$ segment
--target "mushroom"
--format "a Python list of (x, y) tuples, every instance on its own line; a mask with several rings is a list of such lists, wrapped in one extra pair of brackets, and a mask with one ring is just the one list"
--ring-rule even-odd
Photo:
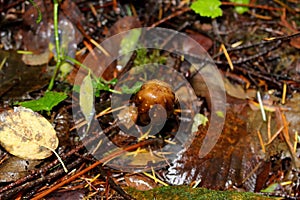
[(141, 88), (134, 97), (133, 100), (138, 112), (138, 123), (145, 125), (149, 124), (152, 119), (154, 124), (160, 124), (170, 117), (173, 114), (176, 103), (176, 99), (175, 94), (169, 84), (160, 80), (154, 79), (144, 83)]

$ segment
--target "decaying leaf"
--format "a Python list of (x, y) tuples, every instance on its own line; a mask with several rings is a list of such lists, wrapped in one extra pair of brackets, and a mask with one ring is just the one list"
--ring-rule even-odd
[(44, 53), (38, 54), (23, 54), (22, 57), (23, 62), (27, 65), (37, 66), (38, 65), (43, 65), (49, 62), (53, 56), (53, 55), (47, 48)]
[(226, 78), (224, 78), (223, 81), (224, 81), (224, 85), (226, 90), (226, 93), (232, 97), (234, 97), (238, 99), (251, 99), (255, 98), (256, 94), (256, 91), (254, 90), (244, 90), (243, 86), (237, 84), (233, 84)]
[[(249, 107), (245, 107), (241, 110), (239, 106), (235, 107), (232, 103), (232, 105), (228, 105), (224, 127), (217, 127), (222, 129), (222, 133), (213, 149), (204, 157), (200, 157), (199, 153), (209, 126), (209, 121), (206, 126), (203, 125), (198, 127), (198, 131), (193, 139), (193, 141), (187, 150), (183, 150), (178, 153), (178, 157), (174, 160), (165, 176), (167, 178), (167, 182), (173, 185), (190, 184), (199, 181), (197, 186), (211, 189), (222, 190), (235, 186), (243, 187), (248, 191), (260, 190), (261, 187), (266, 179), (261, 176), (260, 175), (265, 166), (268, 166), (268, 163), (264, 161), (264, 154), (259, 153), (261, 148), (254, 128), (258, 128), (258, 123), (246, 121), (253, 112)], [(258, 110), (255, 114), (260, 117), (260, 114)], [(251, 171), (256, 167), (257, 167), (255, 171)], [(258, 183), (261, 179), (263, 183)]]
[(58, 147), (59, 142), (54, 129), (52, 126), (45, 118), (29, 109), (22, 107), (15, 107), (14, 110), (5, 111), (0, 114), (0, 144), (10, 153), (21, 158), (28, 159), (43, 159), (48, 157), (52, 155), (52, 151)]
[(17, 156), (11, 156), (0, 165), (0, 182), (8, 182), (15, 181), (20, 178), (24, 177), (29, 174), (30, 174), (30, 170), (32, 170), (36, 169), (35, 166), (36, 166), (42, 162), (41, 160), (28, 160), (16, 157)]

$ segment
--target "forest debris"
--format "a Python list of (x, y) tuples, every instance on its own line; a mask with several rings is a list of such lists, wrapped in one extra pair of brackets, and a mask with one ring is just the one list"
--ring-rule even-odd
[(13, 156), (10, 157), (0, 165), (0, 182), (7, 182), (16, 181), (16, 180), (29, 174), (31, 169), (32, 170), (36, 168), (34, 167), (39, 164), (42, 161), (38, 160), (29, 160), (23, 159)]
[(238, 84), (235, 84), (231, 83), (229, 79), (225, 77), (223, 80), (224, 81), (224, 85), (226, 90), (226, 93), (232, 97), (234, 97), (238, 99), (253, 99), (255, 97), (254, 92), (253, 90), (247, 90), (245, 91), (242, 85)]
[(140, 174), (127, 174), (129, 175), (125, 175), (124, 178), (128, 186), (134, 188), (138, 190), (143, 191), (149, 190), (155, 188), (157, 185), (153, 180), (147, 177)]
[(300, 38), (293, 38), (292, 40), (291, 38), (290, 44), (294, 47), (298, 49), (300, 49)]

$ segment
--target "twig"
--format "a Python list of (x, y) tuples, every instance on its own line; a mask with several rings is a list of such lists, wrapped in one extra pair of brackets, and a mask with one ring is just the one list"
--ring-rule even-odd
[[(300, 32), (298, 33), (294, 33), (296, 34), (289, 35), (278, 37), (269, 38), (262, 41), (257, 42), (252, 44), (248, 44), (242, 45), (235, 47), (230, 47), (226, 48), (227, 50), (227, 52), (238, 51), (244, 49), (246, 49), (258, 46), (265, 46), (265, 45), (273, 43), (277, 41), (287, 41), (294, 38), (300, 37)], [(218, 57), (224, 53), (225, 52), (221, 52), (216, 54), (213, 56), (214, 60), (217, 56)]]
[(80, 176), (84, 174), (98, 166), (110, 160), (119, 156), (128, 151), (131, 151), (137, 149), (137, 148), (149, 145), (157, 141), (158, 140), (152, 139), (154, 140), (149, 140), (138, 143), (125, 148), (117, 151), (97, 161), (88, 167), (77, 173), (65, 180), (52, 187), (40, 194), (33, 198), (31, 199), (34, 200), (38, 200), (42, 198), (56, 190), (66, 184), (71, 182)]
[[(42, 183), (58, 177), (65, 173), (63, 169), (60, 169), (56, 171), (51, 173), (46, 176), (43, 176), (30, 182), (24, 183), (24, 184), (14, 188), (11, 190), (5, 192), (0, 195), (0, 199), (12, 199), (17, 193), (21, 191), (25, 191), (31, 188), (35, 187), (41, 187), (43, 186)], [(74, 168), (82, 162), (82, 159), (80, 158), (78, 159), (67, 166), (69, 169)], [(34, 188), (36, 189), (38, 188)]]
[[(263, 50), (260, 52), (252, 56), (246, 57), (242, 57), (237, 60), (232, 60), (232, 64), (234, 64), (235, 65), (244, 63), (258, 58), (277, 48), (282, 42), (280, 41), (279, 40), (276, 44), (270, 47), (265, 50)], [(215, 63), (218, 64), (227, 64), (227, 62), (223, 61), (221, 61), (215, 60)], [(229, 51), (227, 48), (227, 52)]]
[(283, 124), (284, 128), (283, 129), (283, 136), (286, 143), (289, 149), (289, 151), (294, 162), (295, 167), (298, 168), (300, 167), (300, 161), (295, 152), (294, 153), (294, 149), (292, 143), (290, 139), (289, 132), (288, 123), (286, 119), (285, 114), (283, 112), (279, 111), (280, 113), (280, 118), (282, 119), (280, 119)]
[(192, 10), (188, 7), (182, 9), (178, 11), (177, 11), (170, 15), (162, 19), (157, 22), (152, 24), (150, 27), (152, 28), (157, 26), (177, 16), (181, 15), (186, 12)]
[(134, 198), (127, 194), (119, 185), (115, 183), (113, 179), (107, 176), (107, 174), (103, 168), (99, 166), (98, 167), (98, 168), (100, 172), (100, 174), (104, 177), (106, 177), (109, 184), (109, 185), (123, 197), (126, 199), (124, 200), (130, 200), (134, 199)]

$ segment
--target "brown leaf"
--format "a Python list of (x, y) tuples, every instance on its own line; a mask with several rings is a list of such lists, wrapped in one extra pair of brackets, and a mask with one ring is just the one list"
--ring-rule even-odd
[[(199, 153), (202, 145), (203, 139), (205, 138), (208, 126), (200, 126), (197, 134), (189, 148), (179, 153), (177, 159), (174, 160), (172, 167), (168, 169), (166, 176), (169, 183), (177, 185), (184, 184), (191, 184), (200, 181), (198, 186), (214, 189), (228, 189), (233, 186), (242, 186), (248, 190), (254, 191), (256, 182), (257, 173), (261, 172), (260, 168), (252, 174), (250, 174), (255, 167), (261, 162), (263, 167), (264, 162), (260, 156), (260, 147), (257, 135), (250, 130), (246, 121), (248, 116), (249, 108), (242, 112), (236, 112), (234, 106), (227, 110), (225, 123), (224, 127), (218, 127), (223, 130), (217, 143), (211, 151), (204, 157), (199, 157)], [(251, 177), (246, 178), (249, 174)]]
[(39, 164), (42, 161), (34, 160), (29, 160), (23, 159), (13, 156), (12, 156), (5, 161), (5, 162), (0, 165), (0, 182), (9, 182), (14, 181), (25, 176), (29, 174), (31, 169), (32, 170), (36, 168), (34, 167)]

